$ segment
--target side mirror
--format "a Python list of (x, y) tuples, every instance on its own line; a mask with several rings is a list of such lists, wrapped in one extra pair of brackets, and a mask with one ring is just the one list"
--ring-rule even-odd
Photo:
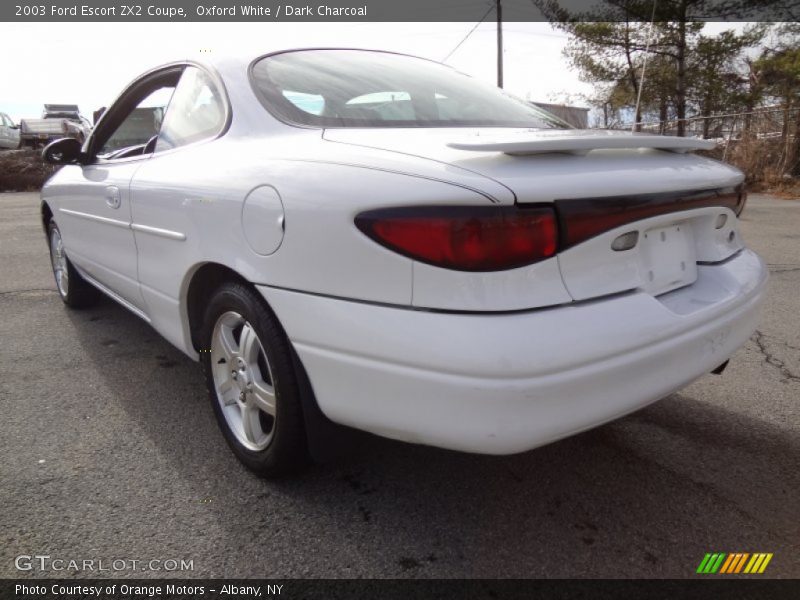
[(20, 125), (16, 124), (14, 124), (10, 126), (10, 129), (15, 130), (16, 130), (20, 129)]
[(45, 147), (42, 153), (43, 160), (48, 163), (61, 165), (78, 163), (82, 157), (81, 144), (76, 138), (62, 138), (52, 142)]

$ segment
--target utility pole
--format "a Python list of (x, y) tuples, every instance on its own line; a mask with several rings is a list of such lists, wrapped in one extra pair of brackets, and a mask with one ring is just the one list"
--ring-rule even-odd
[(503, 44), (502, 21), (502, 7), (501, 0), (496, 0), (497, 35), (497, 85), (499, 88), (503, 88)]

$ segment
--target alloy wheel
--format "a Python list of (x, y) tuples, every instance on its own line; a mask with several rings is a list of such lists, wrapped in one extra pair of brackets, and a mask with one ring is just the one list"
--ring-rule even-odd
[(253, 326), (239, 313), (229, 310), (219, 317), (214, 326), (210, 351), (212, 374), (217, 398), (228, 426), (235, 437), (246, 448), (253, 451), (260, 451), (266, 448), (272, 440), (275, 429), (276, 411), (276, 397), (271, 368), (265, 351)]
[(69, 291), (69, 276), (67, 259), (64, 250), (62, 239), (57, 228), (53, 228), (51, 232), (50, 241), (50, 251), (52, 267), (59, 292), (62, 297), (66, 297)]

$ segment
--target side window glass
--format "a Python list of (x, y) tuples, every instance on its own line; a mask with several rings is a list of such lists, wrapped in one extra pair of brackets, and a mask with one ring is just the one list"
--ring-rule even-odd
[(153, 137), (157, 135), (161, 128), (166, 107), (169, 103), (175, 89), (172, 85), (157, 89), (140, 102), (128, 115), (106, 142), (98, 154), (102, 156), (107, 155), (122, 149), (145, 144)]
[(167, 111), (155, 148), (155, 153), (182, 146), (214, 136), (223, 128), (225, 119), (224, 105), (219, 91), (207, 74), (199, 68), (189, 66), (184, 70)]

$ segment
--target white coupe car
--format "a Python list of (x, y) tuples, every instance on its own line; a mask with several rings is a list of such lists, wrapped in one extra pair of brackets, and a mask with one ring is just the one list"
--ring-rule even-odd
[(764, 264), (740, 239), (737, 217), (745, 204), (742, 173), (728, 165), (690, 153), (711, 143), (694, 139), (571, 129), (553, 116), (438, 63), (393, 53), (346, 49), (304, 49), (255, 56), (174, 62), (147, 72), (125, 88), (83, 145), (66, 138), (47, 147), (45, 159), (64, 165), (42, 190), (42, 216), (59, 293), (69, 307), (87, 306), (100, 290), (133, 312), (203, 367), (214, 410), (227, 442), (244, 465), (269, 477), (301, 466), (325, 432), (340, 424), (396, 439), (471, 452), (501, 454), (521, 452), (612, 420), (676, 391), (704, 373), (719, 369), (755, 330), (767, 276)]

